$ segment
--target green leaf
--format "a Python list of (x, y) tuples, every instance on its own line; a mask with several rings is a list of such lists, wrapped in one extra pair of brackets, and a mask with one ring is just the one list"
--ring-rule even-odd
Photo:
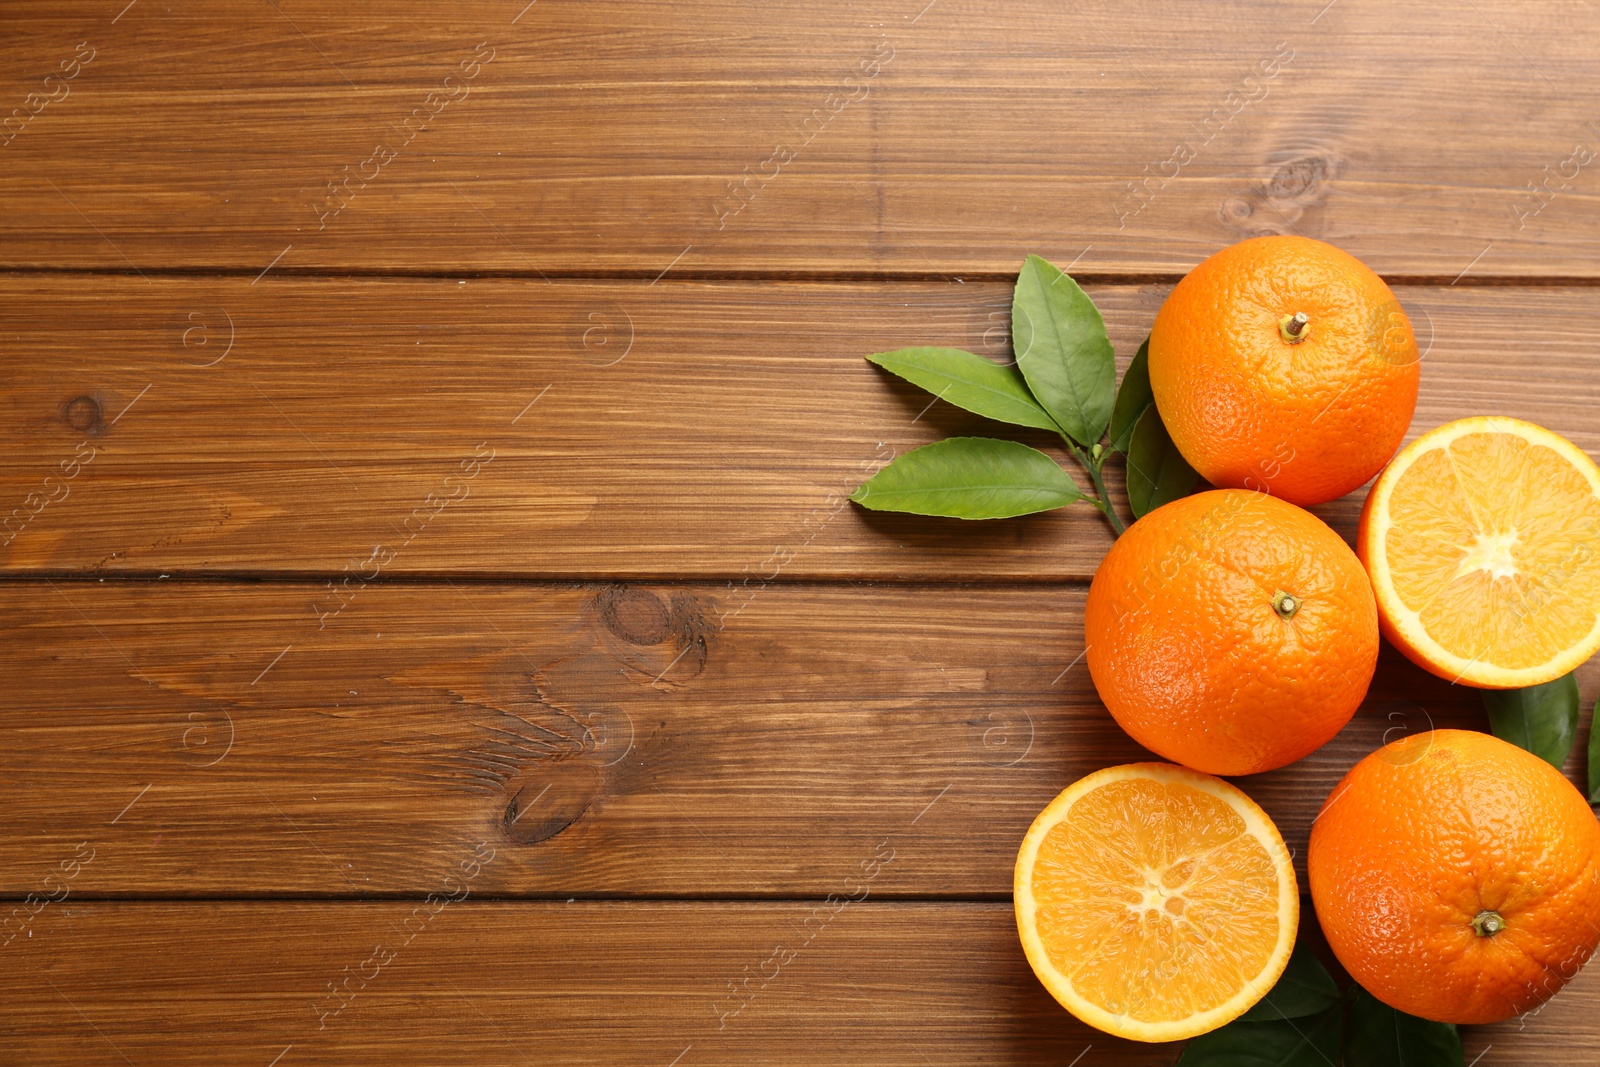
[(1034, 396), (1070, 438), (1086, 448), (1100, 441), (1110, 419), (1115, 385), (1115, 359), (1101, 316), (1090, 299), (1069, 276), (1039, 257), (1031, 255), (1025, 261), (1014, 290), (1012, 330), (1017, 363)]
[(859, 487), (850, 499), (870, 509), (969, 519), (1005, 518), (1059, 508), (1080, 499), (1082, 494), (1069, 474), (1045, 453), (1016, 442), (984, 438), (959, 437), (942, 441), (905, 453)]
[(1456, 1026), (1422, 1019), (1396, 1011), (1357, 986), (1350, 1013), (1346, 1062), (1361, 1067), (1462, 1067), (1464, 1060), (1463, 1048)]
[(1589, 800), (1592, 805), (1600, 803), (1600, 729), (1596, 729), (1596, 725), (1592, 716), (1588, 746), (1588, 774)]
[(1129, 503), (1136, 519), (1160, 506), (1189, 494), (1198, 482), (1199, 476), (1181, 455), (1167, 433), (1156, 407), (1152, 403), (1139, 418), (1132, 433), (1126, 457), (1126, 486)]
[[(1316, 1015), (1278, 1021), (1256, 1022), (1235, 1021), (1193, 1040), (1184, 1050), (1176, 1067), (1325, 1067), (1338, 1062), (1344, 1007), (1342, 1001)], [(1367, 1067), (1365, 1061), (1353, 1060), (1349, 1061)]]
[(1546, 683), (1521, 689), (1482, 692), (1482, 697), (1494, 735), (1529, 751), (1559, 768), (1564, 764), (1574, 742), (1579, 715), (1579, 691), (1574, 673)]
[(1314, 953), (1303, 945), (1297, 945), (1282, 976), (1261, 1001), (1238, 1018), (1239, 1022), (1257, 1022), (1309, 1016), (1325, 1011), (1339, 1002), (1341, 994), (1337, 985)]
[(1001, 422), (1059, 432), (1057, 425), (1028, 391), (1025, 380), (1015, 369), (1002, 366), (973, 353), (953, 348), (915, 347), (871, 355), (867, 359), (958, 407)]
[(1154, 401), (1148, 373), (1148, 353), (1149, 339), (1147, 335), (1130, 363), (1117, 392), (1109, 424), (1109, 446), (1112, 451), (1126, 452), (1138, 419)]

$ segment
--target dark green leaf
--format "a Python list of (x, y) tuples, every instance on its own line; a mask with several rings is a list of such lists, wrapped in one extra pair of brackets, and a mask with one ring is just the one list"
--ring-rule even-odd
[(1086, 447), (1099, 442), (1111, 416), (1115, 383), (1114, 355), (1100, 314), (1090, 299), (1069, 276), (1039, 257), (1030, 255), (1021, 270), (1014, 291), (1012, 330), (1017, 363), (1035, 398), (1073, 440)]
[(1460, 1038), (1455, 1025), (1428, 1021), (1392, 1009), (1358, 987), (1350, 1011), (1346, 1062), (1361, 1067), (1462, 1067), (1464, 1056)]
[(1327, 1067), (1338, 1062), (1344, 1005), (1340, 1002), (1316, 1015), (1278, 1021), (1256, 1022), (1235, 1021), (1195, 1039), (1185, 1049), (1176, 1067)]
[(1182, 456), (1171, 440), (1156, 408), (1152, 403), (1138, 420), (1133, 431), (1126, 458), (1126, 485), (1129, 504), (1137, 519), (1160, 506), (1189, 494), (1198, 482), (1198, 475)]
[(1083, 495), (1067, 472), (1045, 453), (1014, 441), (961, 437), (937, 442), (902, 455), (856, 490), (851, 499), (870, 509), (969, 519), (1005, 518), (1058, 508), (1078, 500)]
[(1558, 768), (1564, 764), (1574, 741), (1579, 715), (1579, 693), (1575, 675), (1571, 674), (1550, 682), (1521, 689), (1482, 692), (1482, 696), (1494, 735), (1532, 752)]
[(1592, 716), (1588, 746), (1588, 773), (1589, 799), (1591, 804), (1600, 804), (1600, 729), (1597, 729)]
[(1339, 1002), (1341, 994), (1337, 985), (1314, 953), (1302, 945), (1297, 945), (1283, 974), (1269, 993), (1237, 1021), (1256, 1022), (1308, 1016), (1323, 1012)]
[(1148, 352), (1149, 340), (1148, 335), (1131, 361), (1116, 395), (1109, 426), (1109, 446), (1112, 451), (1126, 452), (1138, 419), (1153, 402), (1153, 394), (1148, 375)]
[(958, 407), (998, 421), (1059, 432), (1057, 425), (1028, 391), (1025, 380), (1014, 368), (1001, 366), (976, 354), (957, 349), (933, 347), (914, 347), (870, 355), (867, 359)]

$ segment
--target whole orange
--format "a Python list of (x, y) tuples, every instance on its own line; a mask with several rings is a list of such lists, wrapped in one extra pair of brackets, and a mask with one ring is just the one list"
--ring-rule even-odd
[(1380, 470), (1399, 447), (1411, 420), (1417, 398), (1420, 358), (1411, 325), (1389, 287), (1361, 261), (1323, 242), (1297, 236), (1269, 236), (1242, 241), (1207, 258), (1177, 284), (1157, 314), (1149, 341), (1148, 368), (1156, 405), (1175, 445), (1194, 469), (1213, 485), (1260, 490), (1305, 507), (1335, 499), (1362, 485)]
[(1100, 697), (1120, 725), (1141, 745), (1175, 762), (1215, 775), (1246, 775), (1283, 766), (1317, 749), (1344, 727), (1364, 697), (1376, 666), (1379, 642), (1376, 608), (1367, 576), (1350, 547), (1313, 514), (1264, 494), (1231, 489), (1206, 492), (1172, 502), (1142, 517), (1115, 542), (1095, 574), (1087, 599), (1085, 624), (1088, 665)]
[(1441, 1022), (1476, 1024), (1504, 1019), (1543, 1003), (1574, 975), (1600, 942), (1600, 824), (1579, 792), (1554, 768), (1534, 755), (1485, 733), (1439, 730), (1403, 738), (1362, 759), (1330, 795), (1312, 829), (1307, 863), (1313, 904), (1332, 950), (1354, 979), (1378, 998), (1398, 1010)]

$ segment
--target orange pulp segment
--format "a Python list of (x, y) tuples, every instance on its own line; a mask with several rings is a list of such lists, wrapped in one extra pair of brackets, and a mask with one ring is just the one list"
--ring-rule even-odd
[(1371, 576), (1384, 634), (1411, 659), (1441, 677), (1483, 688), (1517, 688), (1549, 681), (1571, 672), (1600, 648), (1600, 471), (1586, 455), (1565, 439), (1534, 424), (1505, 417), (1474, 417), (1439, 426), (1403, 449), (1376, 482), (1362, 511), (1357, 549)]
[(1219, 779), (1170, 764), (1146, 763), (1104, 769), (1069, 786), (1036, 818), (1020, 849), (1015, 872), (1014, 899), (1022, 946), (1038, 978), (1063, 1006), (1088, 1024), (1115, 1035), (1140, 1041), (1174, 1041), (1207, 1032), (1241, 1015), (1272, 988), (1288, 962), (1298, 926), (1299, 898), (1290, 855), (1272, 821), (1246, 794)]

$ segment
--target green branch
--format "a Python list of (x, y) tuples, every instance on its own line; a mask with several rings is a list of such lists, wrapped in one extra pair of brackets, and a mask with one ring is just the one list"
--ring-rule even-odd
[(1086, 452), (1063, 432), (1061, 436), (1067, 447), (1088, 472), (1097, 495), (1089, 499), (1105, 516), (1112, 527), (1116, 536), (1121, 536), (1126, 528), (1113, 507), (1101, 473), (1101, 467), (1112, 451), (1096, 446), (1094, 452)]

